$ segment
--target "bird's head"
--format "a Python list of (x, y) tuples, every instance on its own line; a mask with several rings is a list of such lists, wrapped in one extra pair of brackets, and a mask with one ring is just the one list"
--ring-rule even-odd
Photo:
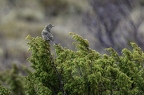
[(51, 28), (54, 27), (54, 26), (50, 24), (46, 26), (47, 31), (48, 30), (49, 30), (53, 29)]

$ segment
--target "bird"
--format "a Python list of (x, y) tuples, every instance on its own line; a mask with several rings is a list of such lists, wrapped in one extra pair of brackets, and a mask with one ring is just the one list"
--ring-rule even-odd
[(44, 29), (43, 29), (41, 34), (43, 39), (49, 42), (52, 42), (53, 44), (57, 44), (56, 43), (53, 36), (51, 32), (52, 27), (55, 27), (53, 25), (49, 24), (50, 25), (46, 25)]

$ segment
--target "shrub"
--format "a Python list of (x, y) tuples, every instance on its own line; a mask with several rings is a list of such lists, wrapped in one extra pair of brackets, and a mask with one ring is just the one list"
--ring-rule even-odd
[[(56, 57), (52, 56), (50, 50), (50, 45), (40, 37), (32, 38), (34, 37), (28, 36), (28, 39), (31, 41), (27, 44), (30, 46), (30, 50), (32, 51), (32, 55), (29, 59), (32, 64), (32, 68), (35, 70), (30, 77), (35, 80), (37, 81), (37, 85), (40, 83), (48, 92), (54, 95), (58, 94), (79, 95), (93, 95), (97, 94), (102, 95), (115, 94), (113, 95), (121, 94), (125, 94), (129, 95), (136, 94), (142, 94), (144, 90), (143, 88), (144, 84), (143, 77), (144, 79), (144, 72), (143, 68), (144, 56), (143, 52), (136, 44), (132, 43), (131, 44), (133, 48), (133, 50), (123, 49), (122, 54), (120, 57), (115, 50), (111, 48), (107, 49), (108, 50), (110, 54), (105, 54), (103, 55), (89, 48), (89, 44), (87, 40), (73, 33), (70, 33), (75, 40), (74, 44), (76, 47), (76, 51), (71, 50), (66, 48), (64, 48), (60, 45), (56, 45), (54, 46), (56, 55)], [(35, 89), (35, 93), (37, 92)]]
[[(31, 66), (34, 70), (27, 76), (23, 79), (25, 83), (24, 86), (24, 90), (26, 95), (142, 95), (144, 92), (144, 68), (143, 70), (144, 55), (143, 51), (134, 43), (130, 43), (133, 48), (132, 50), (124, 49), (122, 50), (122, 54), (118, 55), (116, 51), (112, 48), (105, 49), (110, 53), (108, 54), (101, 54), (90, 48), (89, 49), (89, 44), (87, 40), (82, 38), (82, 37), (74, 33), (70, 33), (70, 34), (75, 41), (73, 44), (76, 46), (76, 50), (72, 50), (62, 47), (59, 43), (59, 45), (50, 46), (50, 44), (46, 41), (39, 37), (34, 38), (29, 35), (27, 38), (29, 40), (28, 44), (29, 48), (29, 51), (31, 51), (31, 56), (28, 60), (32, 63)], [(55, 53), (53, 56), (50, 50), (53, 46), (55, 49)], [(0, 90), (1, 93), (5, 93), (3, 92)]]

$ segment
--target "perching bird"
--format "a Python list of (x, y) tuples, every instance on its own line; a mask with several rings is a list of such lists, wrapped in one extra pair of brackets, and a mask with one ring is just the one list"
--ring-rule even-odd
[(57, 44), (56, 43), (53, 36), (51, 32), (52, 27), (55, 27), (50, 24), (46, 26), (43, 30), (41, 34), (42, 34), (42, 37), (44, 40), (52, 42), (53, 44)]

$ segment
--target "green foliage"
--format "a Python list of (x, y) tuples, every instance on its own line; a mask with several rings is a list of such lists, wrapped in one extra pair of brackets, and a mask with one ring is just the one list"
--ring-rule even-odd
[[(11, 71), (8, 83), (10, 87), (10, 91), (15, 95), (73, 95), (143, 95), (144, 91), (143, 86), (144, 88), (144, 70), (143, 66), (144, 62), (144, 52), (134, 43), (130, 43), (133, 49), (131, 50), (126, 49), (126, 48), (122, 50), (122, 54), (120, 55), (112, 48), (105, 49), (110, 53), (108, 54), (101, 54), (90, 48), (89, 47), (89, 42), (85, 39), (78, 35), (74, 33), (69, 33), (75, 41), (73, 44), (77, 47), (75, 51), (62, 47), (59, 43), (59, 45), (50, 46), (49, 42), (46, 41), (39, 37), (34, 38), (29, 35), (27, 38), (29, 40), (28, 45), (31, 52), (31, 56), (28, 60), (32, 63), (31, 66), (33, 68), (33, 72), (29, 73), (29, 75), (25, 77), (21, 77), (21, 81), (19, 80), (17, 67), (14, 65)], [(8, 93), (8, 90), (3, 87), (1, 91), (0, 89), (0, 93)], [(55, 48), (54, 56), (50, 53), (50, 48)], [(0, 77), (1, 80), (5, 80), (5, 78)], [(20, 92), (17, 91), (21, 91), (21, 93)], [(4, 95), (6, 94), (1, 94)]]
[[(31, 74), (28, 78), (30, 77), (30, 79), (34, 79), (33, 81), (29, 81), (33, 84), (35, 84), (35, 82), (37, 82), (39, 86), (39, 83), (45, 87), (43, 88), (47, 87), (47, 89), (51, 89), (50, 90), (49, 94), (52, 90), (53, 93), (58, 93), (59, 88), (58, 84), (57, 75), (55, 69), (54, 59), (53, 58), (50, 51), (50, 45), (40, 37), (33, 38), (30, 36), (29, 36), (26, 38), (30, 40), (31, 41), (27, 44), (30, 46), (30, 49), (28, 50), (32, 51), (32, 55), (29, 59), (29, 60), (32, 64), (31, 68), (32, 67), (35, 70), (32, 75)], [(32, 89), (35, 93), (32, 94), (39, 95), (41, 94), (37, 93), (37, 90), (31, 87), (32, 86), (28, 84), (27, 86), (29, 90)], [(31, 93), (30, 95), (32, 95)]]
[(133, 50), (123, 49), (122, 54), (120, 57), (115, 50), (111, 48), (107, 49), (108, 50), (110, 54), (108, 55), (106, 54), (102, 55), (97, 52), (96, 51), (89, 48), (89, 44), (87, 40), (74, 33), (70, 33), (70, 34), (75, 41), (74, 44), (76, 47), (76, 51), (73, 51), (63, 47), (59, 45), (54, 45), (56, 56), (57, 57), (53, 57), (50, 52), (50, 45), (39, 37), (33, 38), (30, 36), (28, 36), (28, 39), (30, 39), (29, 45), (32, 52), (32, 55), (29, 60), (32, 62), (32, 66), (35, 70), (35, 72), (30, 76), (35, 76), (31, 79), (37, 80), (37, 83), (42, 83), (44, 87), (47, 87), (49, 92), (50, 92), (54, 95), (56, 94), (63, 95), (61, 94), (78, 95), (107, 95), (111, 94), (115, 95), (120, 94), (128, 95), (132, 95), (136, 94), (141, 95), (144, 91), (142, 87), (144, 86), (143, 84), (144, 72), (142, 65), (144, 61), (143, 51), (135, 44), (131, 43)]
[(24, 90), (24, 78), (20, 75), (20, 71), (17, 66), (14, 64), (10, 70), (6, 70), (6, 71), (0, 72), (0, 82), (1, 82), (1, 85), (5, 86), (2, 88), (2, 86), (1, 87), (2, 89), (0, 89), (0, 93), (3, 93), (3, 94), (0, 94), (0, 95), (9, 95), (9, 94), (4, 94), (4, 92), (3, 91), (5, 91), (5, 93), (10, 93), (10, 95), (25, 95), (25, 90)]
[(0, 95), (9, 95), (10, 91), (9, 93), (9, 90), (2, 86), (0, 86)]
[(21, 95), (25, 95), (24, 92), (23, 83), (22, 85), (23, 80), (22, 82), (23, 79), (19, 76), (19, 71), (16, 65), (13, 65), (13, 67), (10, 72), (7, 79), (7, 83), (9, 86), (10, 91), (12, 91), (12, 95), (17, 95), (15, 94)]

